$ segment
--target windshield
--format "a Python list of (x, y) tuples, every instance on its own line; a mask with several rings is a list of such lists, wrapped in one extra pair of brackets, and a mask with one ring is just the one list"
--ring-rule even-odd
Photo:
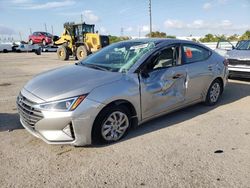
[(250, 50), (250, 40), (246, 41), (240, 41), (237, 47), (237, 50)]
[(48, 37), (52, 37), (52, 35), (48, 33), (41, 33), (44, 35)]
[(128, 42), (124, 42), (116, 43), (106, 47), (98, 52), (88, 57), (81, 62), (81, 65), (88, 66), (94, 68), (106, 70), (114, 72), (127, 72), (143, 55), (152, 50), (155, 46), (156, 45), (152, 42), (142, 42), (130, 41)]

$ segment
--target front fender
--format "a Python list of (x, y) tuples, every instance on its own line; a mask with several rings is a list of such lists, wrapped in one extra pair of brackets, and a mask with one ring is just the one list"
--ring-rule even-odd
[(135, 108), (138, 118), (139, 122), (141, 118), (140, 99), (139, 81), (137, 75), (138, 74), (130, 74), (132, 75), (127, 74), (129, 75), (124, 75), (120, 80), (100, 86), (92, 90), (90, 94), (86, 97), (97, 102), (104, 104), (105, 106), (113, 102), (114, 101), (120, 100), (124, 100), (130, 102), (134, 107)]

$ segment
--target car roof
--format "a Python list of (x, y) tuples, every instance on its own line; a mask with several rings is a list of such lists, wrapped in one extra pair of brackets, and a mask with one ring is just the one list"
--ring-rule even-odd
[(162, 45), (166, 45), (174, 43), (183, 43), (197, 45), (206, 49), (210, 51), (211, 51), (211, 49), (204, 45), (203, 44), (188, 40), (175, 39), (169, 38), (144, 38), (142, 39), (133, 39), (125, 41), (120, 41), (123, 42), (145, 42), (145, 43), (149, 42), (153, 42), (157, 45), (164, 44)]
[(141, 39), (132, 39), (128, 41), (139, 42), (154, 42), (156, 43), (167, 42), (171, 43), (172, 42), (185, 41), (183, 40), (176, 39), (164, 38), (145, 38)]
[(36, 31), (32, 33), (43, 33), (50, 34), (50, 33), (42, 31)]
[(171, 43), (169, 44), (174, 43), (184, 43), (197, 44), (201, 44), (193, 41), (187, 40), (176, 39), (168, 38), (144, 38), (142, 39), (133, 39), (125, 41), (122, 42), (153, 42), (158, 44), (161, 43)]

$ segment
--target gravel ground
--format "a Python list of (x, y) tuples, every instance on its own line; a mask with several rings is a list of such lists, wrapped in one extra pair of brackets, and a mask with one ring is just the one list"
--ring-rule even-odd
[(228, 85), (218, 105), (214, 107), (209, 107), (199, 104), (162, 117), (147, 123), (131, 131), (128, 136), (118, 143), (100, 147), (78, 147), (58, 145), (49, 145), (31, 135), (20, 126), (15, 103), (16, 96), (25, 83), (34, 75), (43, 71), (68, 64), (57, 60), (56, 53), (44, 53), (40, 56), (30, 53), (9, 53), (0, 55), (0, 159), (0, 187), (227, 187), (250, 187), (250, 80), (230, 80)]

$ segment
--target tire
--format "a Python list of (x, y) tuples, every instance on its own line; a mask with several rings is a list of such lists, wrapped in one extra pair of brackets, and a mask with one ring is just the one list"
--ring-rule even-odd
[(42, 52), (41, 47), (39, 47), (39, 48), (35, 50), (35, 54), (37, 55), (41, 55), (41, 50)]
[(42, 41), (43, 46), (46, 46), (46, 42), (47, 41), (43, 40)]
[(82, 60), (86, 58), (88, 54), (88, 52), (85, 46), (83, 45), (81, 46), (79, 46), (76, 51), (76, 56), (78, 60)]
[(33, 45), (34, 43), (32, 39), (30, 39), (29, 42), (30, 45)]
[[(123, 105), (118, 105), (120, 106), (110, 106), (103, 109), (97, 117), (94, 124), (92, 131), (92, 138), (93, 144), (107, 144), (119, 141), (121, 139), (126, 135), (128, 131), (131, 126), (131, 114), (127, 108), (127, 107)], [(119, 124), (119, 114), (122, 121), (122, 122), (124, 122)], [(116, 116), (116, 121), (115, 119)]]
[(69, 49), (65, 46), (61, 46), (57, 49), (57, 53), (58, 59), (59, 59), (64, 61), (69, 59)]
[(207, 93), (206, 98), (205, 104), (209, 106), (211, 106), (215, 105), (218, 101), (223, 90), (221, 81), (217, 79), (213, 81), (210, 86)]

